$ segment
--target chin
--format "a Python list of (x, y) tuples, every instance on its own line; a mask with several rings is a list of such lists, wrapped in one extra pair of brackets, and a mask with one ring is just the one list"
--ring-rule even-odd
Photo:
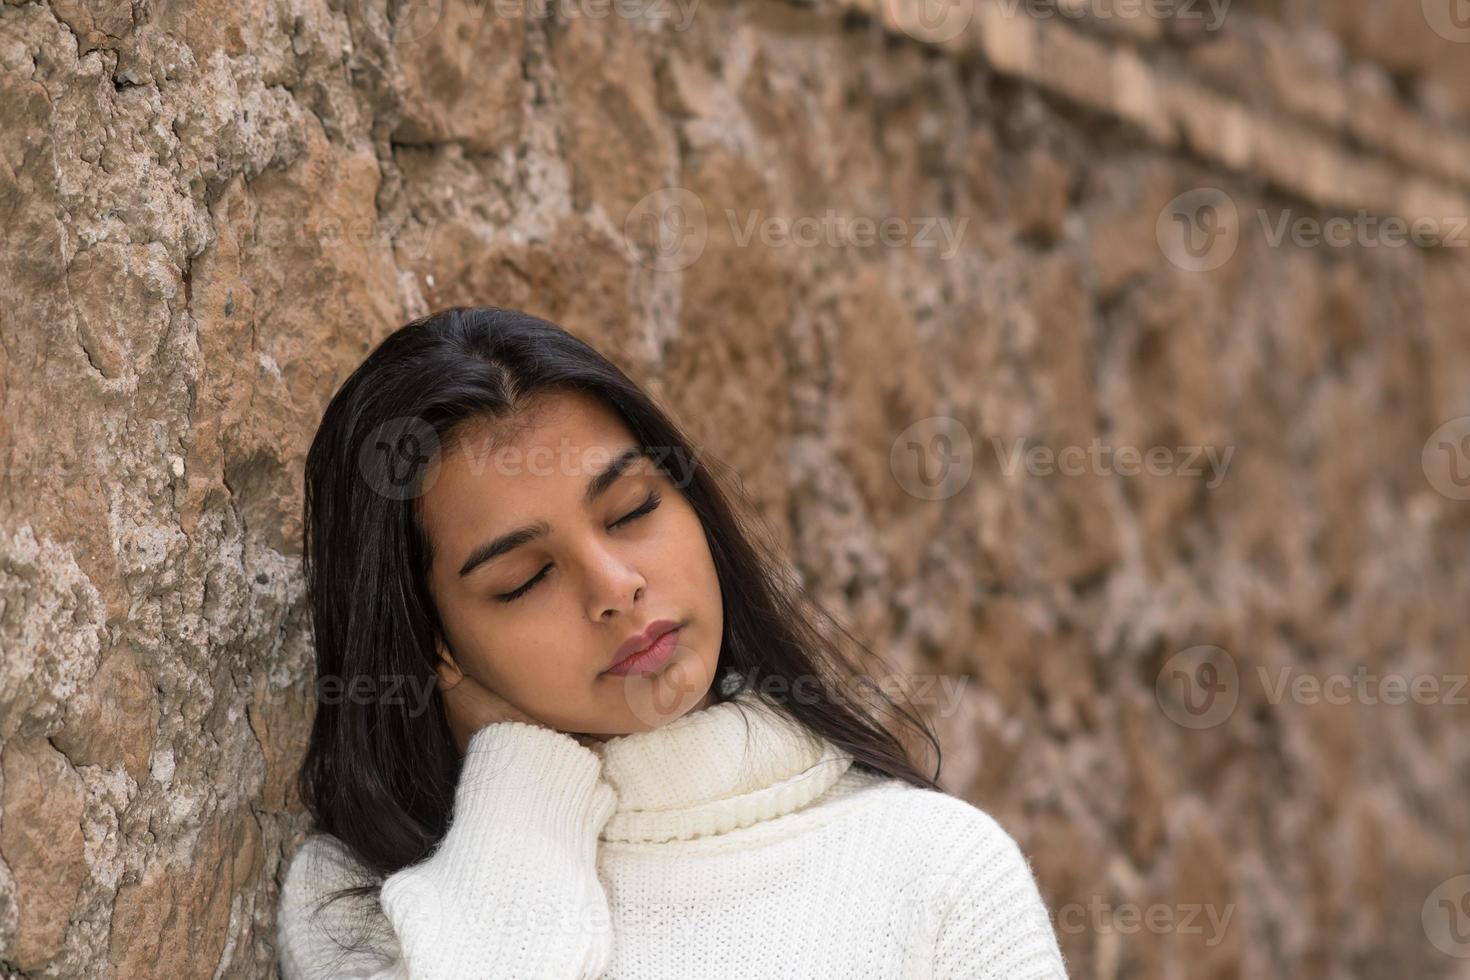
[(630, 731), (652, 730), (704, 706), (712, 697), (712, 681), (706, 664), (696, 656), (675, 656), (663, 670), (653, 674), (605, 678), (613, 682), (610, 696), (618, 702), (615, 713), (627, 719), (626, 726)]

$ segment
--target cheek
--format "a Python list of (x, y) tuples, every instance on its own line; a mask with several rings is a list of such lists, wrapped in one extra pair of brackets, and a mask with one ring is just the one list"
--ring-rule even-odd
[(655, 563), (653, 567), (671, 570), (680, 575), (687, 575), (686, 566), (691, 559), (697, 556), (696, 546), (700, 535), (698, 520), (686, 504), (680, 503), (674, 506), (664, 505), (669, 510), (657, 533), (648, 536), (646, 541), (651, 553), (639, 556)]
[(507, 672), (526, 659), (516, 653), (545, 635), (556, 619), (555, 611), (542, 611), (528, 606), (514, 611), (516, 606), (532, 601), (533, 592), (514, 603), (503, 603), (488, 593), (466, 602), (458, 609), (456, 626), (468, 650), (474, 651), (478, 658), (486, 667), (499, 672)]
[(678, 556), (673, 566), (683, 584), (681, 588), (702, 593), (691, 598), (706, 604), (719, 602), (718, 578), (703, 528), (694, 512), (686, 506), (681, 512), (673, 534), (676, 543), (672, 549)]
[(522, 692), (540, 690), (555, 684), (557, 678), (587, 672), (587, 637), (581, 629), (577, 617), (566, 615), (563, 610), (548, 607), (545, 611), (528, 611), (511, 618), (497, 618), (495, 628), (487, 631), (480, 647), (487, 675), (504, 686), (507, 691)]

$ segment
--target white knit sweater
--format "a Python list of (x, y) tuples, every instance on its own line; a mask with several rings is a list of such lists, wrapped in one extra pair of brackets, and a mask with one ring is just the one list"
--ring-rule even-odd
[(365, 907), (348, 898), (313, 916), (313, 904), (326, 892), (363, 881), (362, 870), (334, 837), (310, 835), (290, 864), (278, 913), (278, 944), (283, 980), (341, 977), (426, 980), (618, 978), (622, 980), (705, 980), (767, 978), (984, 978), (1065, 980), (1066, 972), (1050, 919), (1023, 851), (992, 817), (959, 798), (857, 770), (849, 754), (803, 729), (745, 689), (732, 700), (681, 716), (655, 730), (614, 737), (592, 749), (551, 728), (508, 720), (484, 727), (469, 742), (448, 833), (433, 855), (386, 878), (380, 893), (382, 913), (369, 908), (367, 937), (380, 951), (345, 954), (330, 937), (358, 938), (352, 913)]

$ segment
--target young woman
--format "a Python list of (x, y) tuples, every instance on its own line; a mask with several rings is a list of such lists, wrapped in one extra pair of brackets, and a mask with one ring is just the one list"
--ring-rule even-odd
[(405, 324), (370, 354), (330, 401), (306, 461), (305, 556), (321, 694), (298, 785), (315, 827), (289, 864), (278, 914), (280, 965), (286, 980), (329, 977), (686, 980), (690, 978), (1066, 978), (1051, 921), (1023, 852), (995, 820), (918, 772), (879, 715), (910, 725), (939, 749), (932, 733), (864, 675), (839, 638), (852, 638), (782, 573), (779, 561), (733, 513), (709, 464), (651, 398), (597, 351), (551, 323), (511, 309), (455, 308)]

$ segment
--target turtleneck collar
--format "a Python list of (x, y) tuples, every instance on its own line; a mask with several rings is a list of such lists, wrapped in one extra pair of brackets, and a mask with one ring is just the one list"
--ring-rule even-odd
[(742, 689), (727, 700), (681, 716), (656, 729), (613, 737), (595, 747), (602, 760), (602, 777), (616, 790), (617, 806), (600, 835), (604, 841), (653, 842), (690, 839), (723, 833), (797, 810), (827, 790), (847, 771), (853, 760), (847, 752), (808, 731), (751, 690)]

